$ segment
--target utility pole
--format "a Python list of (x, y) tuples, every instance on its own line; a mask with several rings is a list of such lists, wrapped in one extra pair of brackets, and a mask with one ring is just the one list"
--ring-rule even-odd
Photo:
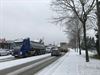
[(96, 0), (97, 10), (97, 22), (98, 30), (98, 34), (99, 46), (99, 53), (100, 51), (100, 1), (98, 0)]

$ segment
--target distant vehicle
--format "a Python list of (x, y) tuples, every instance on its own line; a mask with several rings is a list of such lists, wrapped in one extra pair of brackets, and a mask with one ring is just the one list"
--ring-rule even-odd
[(64, 42), (62, 42), (61, 41), (60, 46), (59, 48), (61, 52), (68, 52), (68, 44)]
[(5, 49), (0, 49), (0, 56), (5, 56), (9, 54), (9, 53), (10, 52)]
[(16, 57), (25, 57), (37, 55), (45, 54), (45, 45), (39, 42), (30, 41), (30, 39), (28, 38), (26, 39), (25, 39), (21, 42), (17, 42), (13, 43), (15, 44), (15, 46), (13, 50), (12, 55)]
[(61, 54), (60, 49), (59, 51), (58, 47), (53, 47), (51, 51), (51, 56), (60, 56)]
[(51, 52), (52, 47), (46, 47), (46, 52), (49, 53)]

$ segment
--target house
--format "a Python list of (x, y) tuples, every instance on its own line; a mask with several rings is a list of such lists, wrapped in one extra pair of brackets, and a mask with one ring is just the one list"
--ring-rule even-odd
[(14, 42), (10, 40), (6, 40), (5, 38), (1, 39), (0, 40), (0, 48), (5, 49), (11, 49), (11, 44)]

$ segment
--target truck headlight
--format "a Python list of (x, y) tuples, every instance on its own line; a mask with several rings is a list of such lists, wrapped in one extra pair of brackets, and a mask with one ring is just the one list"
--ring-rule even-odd
[(20, 52), (20, 55), (22, 55), (22, 52)]

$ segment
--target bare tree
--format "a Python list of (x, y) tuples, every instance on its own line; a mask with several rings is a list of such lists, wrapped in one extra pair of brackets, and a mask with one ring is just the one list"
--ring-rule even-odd
[(68, 18), (72, 18), (70, 17), (74, 14), (72, 13), (75, 13), (82, 24), (83, 28), (84, 38), (85, 46), (86, 58), (86, 62), (89, 62), (89, 59), (87, 47), (86, 34), (86, 24), (89, 16), (91, 12), (95, 6), (95, 0), (53, 0), (52, 3), (52, 7), (54, 8), (54, 12), (55, 10), (59, 15), (57, 16), (60, 16), (56, 18), (55, 17), (56, 21), (61, 21), (61, 23), (65, 23), (63, 22), (68, 21)]
[[(66, 23), (66, 29), (65, 30), (66, 34), (69, 34), (69, 37), (72, 39), (69, 40), (74, 40), (75, 43), (73, 44), (76, 45), (77, 48), (79, 48), (79, 53), (81, 56), (81, 51), (80, 44), (82, 31), (82, 25), (76, 15), (74, 14), (72, 18), (69, 18), (71, 19), (67, 22)], [(78, 49), (76, 50), (78, 51)], [(71, 37), (72, 37), (73, 38), (71, 38)]]

